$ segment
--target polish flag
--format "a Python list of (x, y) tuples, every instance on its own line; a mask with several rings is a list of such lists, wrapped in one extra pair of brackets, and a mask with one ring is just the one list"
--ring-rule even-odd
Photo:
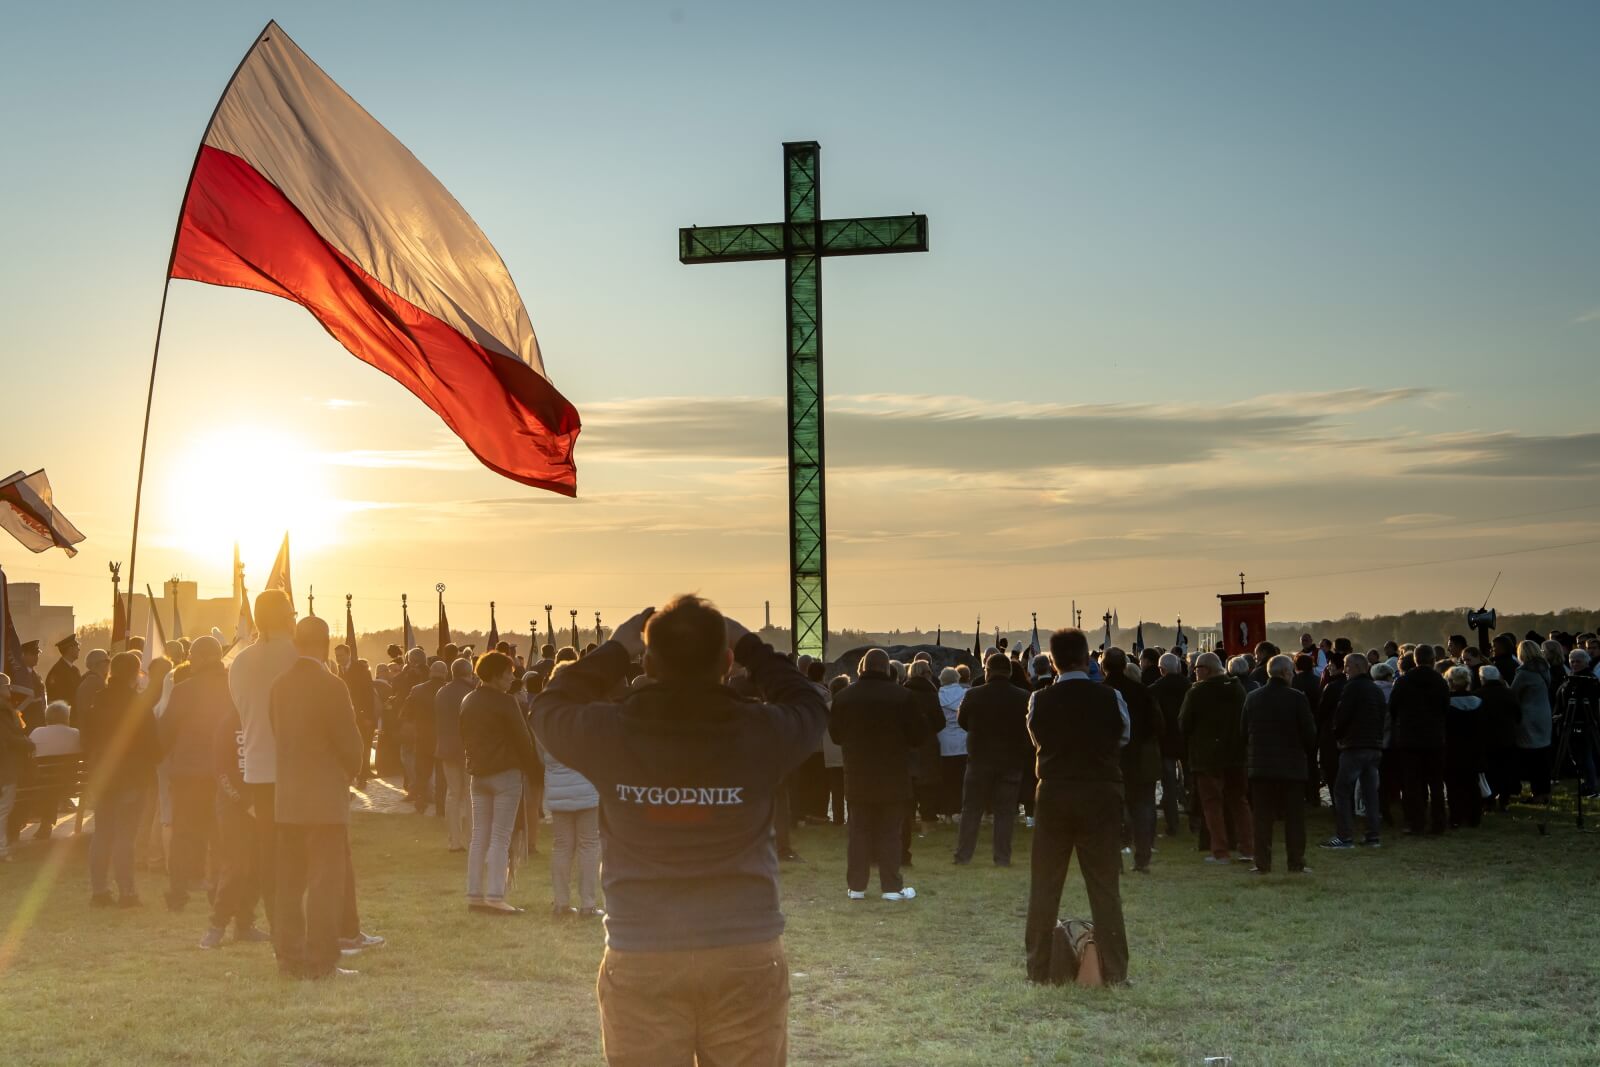
[(302, 304), (352, 354), (398, 381), (440, 416), (486, 466), (519, 482), (570, 496), (577, 494), (573, 448), (580, 429), (578, 413), (548, 379), (528, 313), (502, 259), (479, 228), (438, 180), (393, 136), (337, 85), (274, 23), (269, 23), (236, 71), (206, 131), (186, 195), (169, 277), (267, 292)]

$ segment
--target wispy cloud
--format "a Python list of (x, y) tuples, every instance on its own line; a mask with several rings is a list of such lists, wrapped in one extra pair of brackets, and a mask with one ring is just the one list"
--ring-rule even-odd
[(438, 447), (429, 449), (395, 449), (391, 450), (359, 449), (325, 453), (321, 457), (324, 463), (333, 466), (369, 469), (402, 469), (436, 471), (463, 471), (477, 469), (477, 464), (459, 449)]
[(1525, 435), (1513, 432), (1483, 433), (1464, 432), (1436, 435), (1398, 445), (1395, 450), (1402, 453), (1428, 455), (1430, 459), (1410, 465), (1404, 473), (1425, 475), (1529, 478), (1568, 478), (1592, 476), (1600, 472), (1600, 433), (1592, 432), (1563, 435)]
[(1581, 313), (1573, 319), (1574, 324), (1583, 324), (1595, 322), (1600, 322), (1600, 307), (1596, 307)]
[(325, 398), (321, 399), (306, 397), (307, 401), (317, 404), (329, 410), (338, 411), (370, 406), (368, 401), (339, 398)]
[[(1081, 404), (974, 401), (966, 397), (874, 394), (828, 397), (829, 464), (837, 470), (940, 471), (954, 475), (1008, 470), (1136, 469), (1204, 463), (1241, 450), (1286, 448), (1332, 441), (1336, 416), (1432, 398), (1430, 389), (1356, 389), (1327, 392), (1268, 395), (1225, 405)], [(781, 463), (785, 453), (783, 402), (776, 398), (684, 397), (643, 399), (588, 406), (584, 449), (608, 458), (665, 462)]]

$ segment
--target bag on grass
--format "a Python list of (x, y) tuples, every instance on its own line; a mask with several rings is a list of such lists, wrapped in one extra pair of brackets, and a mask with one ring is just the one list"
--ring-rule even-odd
[(1067, 919), (1059, 922), (1053, 932), (1049, 979), (1053, 985), (1074, 983), (1080, 986), (1102, 986), (1103, 981), (1097, 947), (1095, 943), (1092, 923), (1081, 919)]

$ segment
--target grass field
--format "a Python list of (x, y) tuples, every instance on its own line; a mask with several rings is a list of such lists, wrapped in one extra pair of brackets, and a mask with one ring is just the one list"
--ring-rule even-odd
[[(1134, 987), (1120, 991), (1032, 988), (1022, 978), (1021, 945), (1030, 834), (1019, 829), (1017, 866), (1001, 871), (979, 862), (960, 870), (949, 865), (953, 830), (938, 827), (917, 845), (914, 904), (844, 901), (842, 830), (809, 827), (796, 837), (807, 863), (784, 868), (791, 983), (791, 1063), (955, 1066), (1072, 1063), (1197, 1064), (1207, 1055), (1231, 1055), (1235, 1064), (1407, 1063), (1586, 1064), (1600, 1063), (1600, 924), (1600, 838), (1578, 835), (1563, 821), (1540, 839), (1530, 822), (1499, 819), (1482, 830), (1423, 840), (1394, 838), (1381, 852), (1312, 853), (1313, 876), (1252, 879), (1242, 869), (1203, 866), (1190, 838), (1159, 839), (1154, 876), (1123, 879)], [(204, 912), (170, 915), (160, 905), (158, 875), (140, 875), (146, 907), (130, 912), (88, 909), (83, 840), (24, 847), (17, 863), (0, 866), (0, 1003), (5, 1007), (0, 1061), (9, 1064), (600, 1064), (592, 985), (603, 938), (599, 926), (552, 923), (546, 870), (536, 857), (511, 896), (530, 910), (515, 921), (467, 915), (461, 903), (461, 861), (445, 852), (438, 820), (408, 815), (360, 815), (352, 825), (364, 923), (391, 943), (359, 960), (360, 979), (307, 985), (279, 981), (267, 946), (196, 950)], [(1063, 914), (1088, 913), (1077, 877), (1069, 879)], [(1313, 841), (1327, 834), (1326, 813), (1312, 819)]]

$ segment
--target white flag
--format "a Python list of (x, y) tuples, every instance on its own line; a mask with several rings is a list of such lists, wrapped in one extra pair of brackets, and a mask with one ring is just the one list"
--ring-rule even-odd
[(26, 475), (19, 471), (0, 482), (0, 527), (7, 531), (32, 552), (39, 553), (54, 547), (61, 547), (70, 557), (78, 554), (74, 546), (84, 540), (84, 536), (54, 505), (51, 487), (46, 472), (42, 469)]

